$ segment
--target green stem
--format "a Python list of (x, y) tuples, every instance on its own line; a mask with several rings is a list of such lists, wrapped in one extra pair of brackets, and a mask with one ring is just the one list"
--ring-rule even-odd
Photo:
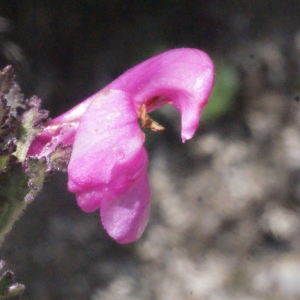
[(28, 182), (28, 176), (24, 172), (20, 164), (13, 166), (9, 171), (0, 174), (0, 244), (1, 246), (6, 235), (11, 229), (15, 221), (19, 218), (27, 204), (28, 203), (24, 200), (29, 191)]

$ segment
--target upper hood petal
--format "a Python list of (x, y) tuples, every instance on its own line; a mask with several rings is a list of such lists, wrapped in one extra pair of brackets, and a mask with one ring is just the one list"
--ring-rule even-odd
[(167, 103), (169, 103), (179, 110), (182, 116), (181, 122), (182, 126), (182, 140), (190, 139), (198, 127), (201, 112), (208, 99), (213, 87), (214, 79), (214, 68), (213, 63), (209, 56), (201, 50), (188, 48), (181, 48), (164, 52), (145, 61), (130, 69), (107, 86), (108, 88), (119, 89), (128, 93), (132, 96), (137, 110), (144, 103), (147, 107), (147, 112), (151, 111)]

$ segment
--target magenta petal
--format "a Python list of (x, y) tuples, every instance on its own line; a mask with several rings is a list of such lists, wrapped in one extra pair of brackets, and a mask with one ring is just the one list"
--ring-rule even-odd
[(124, 91), (128, 93), (133, 97), (137, 111), (139, 106), (145, 104), (148, 112), (165, 104), (169, 103), (178, 109), (182, 116), (182, 131), (181, 135), (183, 141), (192, 137), (198, 126), (201, 112), (204, 106), (207, 102), (213, 86), (214, 80), (214, 69), (213, 62), (207, 54), (197, 49), (183, 48), (168, 51), (153, 57), (139, 64), (126, 72), (106, 87)]
[(168, 51), (151, 58), (129, 70), (115, 80), (105, 88), (62, 115), (46, 123), (43, 131), (33, 142), (28, 152), (29, 156), (50, 157), (60, 145), (65, 146), (73, 145), (72, 153), (68, 167), (68, 189), (76, 194), (77, 201), (82, 210), (90, 212), (100, 208), (101, 218), (104, 226), (108, 233), (120, 243), (126, 243), (134, 241), (140, 237), (148, 221), (150, 194), (149, 180), (147, 174), (148, 158), (147, 153), (143, 145), (145, 137), (139, 126), (137, 119), (141, 117), (143, 126), (143, 121), (152, 119), (144, 115), (146, 107), (146, 114), (166, 104), (172, 104), (181, 114), (181, 135), (183, 142), (192, 137), (199, 124), (200, 115), (204, 106), (207, 102), (213, 86), (214, 78), (214, 68), (213, 63), (207, 54), (197, 49), (182, 48)]
[(150, 205), (150, 189), (148, 177), (145, 171), (132, 185), (127, 191), (120, 196), (113, 199), (105, 200), (102, 202), (101, 209), (101, 219), (104, 227), (110, 236), (120, 243), (128, 243), (137, 240), (142, 234), (147, 224), (149, 215)]
[(146, 172), (148, 161), (147, 154), (143, 146), (144, 140), (144, 135), (140, 129), (137, 119), (136, 112), (132, 101), (128, 94), (120, 91), (105, 89), (94, 98), (94, 99), (81, 118), (75, 138), (73, 149), (68, 169), (69, 180), (68, 187), (70, 191), (76, 193), (78, 204), (84, 211), (89, 212), (102, 207), (102, 202), (108, 201), (125, 193), (131, 187), (133, 182)]

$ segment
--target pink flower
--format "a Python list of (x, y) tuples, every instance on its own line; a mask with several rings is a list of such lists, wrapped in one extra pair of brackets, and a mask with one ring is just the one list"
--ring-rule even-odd
[(148, 221), (150, 201), (150, 187), (147, 173), (148, 159), (144, 144), (145, 136), (138, 123), (138, 118), (142, 118), (142, 124), (151, 129), (160, 131), (159, 126), (146, 114), (166, 104), (171, 104), (181, 112), (181, 123), (182, 127), (181, 136), (183, 142), (193, 136), (198, 126), (201, 112), (207, 102), (213, 86), (214, 76), (214, 68), (211, 60), (202, 50), (183, 48), (168, 51), (151, 58), (129, 70), (100, 91), (66, 113), (47, 123), (43, 133), (34, 141), (27, 155), (46, 156), (53, 152), (58, 144), (73, 145), (71, 157), (68, 167), (68, 189), (76, 194), (78, 205), (86, 212), (90, 212), (100, 209), (101, 219), (104, 227), (110, 236), (120, 243), (126, 243), (134, 241), (140, 237), (144, 230)]

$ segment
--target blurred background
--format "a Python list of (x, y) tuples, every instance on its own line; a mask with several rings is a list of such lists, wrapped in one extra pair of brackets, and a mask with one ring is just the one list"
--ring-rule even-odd
[(296, 0), (235, 1), (134, 0), (38, 1), (28, 0), (16, 1), (0, 0), (0, 68), (12, 63), (16, 71), (18, 81), (26, 97), (36, 95), (43, 100), (43, 108), (50, 110), (51, 117), (55, 117), (102, 88), (128, 68), (153, 55), (168, 49), (179, 47), (195, 47), (206, 51), (216, 63), (216, 82), (214, 92), (202, 118), (201, 127), (193, 140), (181, 145), (179, 113), (166, 106), (153, 116), (168, 129), (164, 133), (149, 135), (147, 144), (150, 154), (150, 174), (152, 190), (152, 209), (149, 224), (142, 238), (133, 244), (119, 245), (110, 239), (102, 228), (98, 212), (86, 215), (77, 207), (74, 195), (67, 191), (67, 174), (55, 174), (45, 185), (43, 190), (16, 224), (0, 251), (8, 269), (15, 271), (17, 281), (27, 285), (24, 299), (152, 300), (300, 299), (300, 17), (300, 2)]

